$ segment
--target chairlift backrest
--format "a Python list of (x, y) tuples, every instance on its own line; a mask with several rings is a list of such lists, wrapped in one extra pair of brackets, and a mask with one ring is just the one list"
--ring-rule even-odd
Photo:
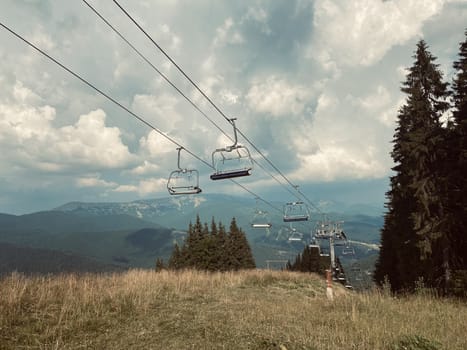
[(261, 210), (259, 208), (258, 204), (259, 198), (256, 198), (256, 206), (253, 217), (251, 221), (251, 226), (254, 228), (264, 228), (269, 229), (272, 225), (270, 221), (269, 215), (267, 211)]
[(350, 243), (347, 242), (347, 243), (344, 247), (342, 251), (342, 254), (345, 255), (353, 255), (355, 254), (355, 250), (354, 249), (350, 244)]
[(290, 224), (290, 226), (288, 230), (289, 234), (288, 241), (302, 241), (303, 239), (303, 234), (292, 227), (292, 224)]
[(296, 232), (292, 232), (290, 236), (288, 238), (289, 241), (302, 241), (303, 237), (303, 234), (299, 232), (295, 231)]
[(309, 217), (309, 214), (307, 206), (302, 202), (289, 202), (284, 205), (283, 222), (287, 222), (308, 221)]
[(201, 189), (199, 186), (199, 174), (197, 170), (193, 169), (180, 168), (180, 152), (182, 148), (181, 148), (177, 148), (178, 152), (178, 169), (171, 172), (167, 183), (167, 187), (169, 194), (174, 195), (184, 195), (197, 194), (203, 191)]
[(210, 177), (213, 180), (227, 179), (237, 177), (250, 176), (253, 168), (253, 162), (249, 150), (244, 146), (237, 144), (237, 130), (235, 126), (235, 117), (229, 121), (231, 121), (234, 131), (235, 140), (233, 145), (217, 149), (212, 154), (212, 165), (215, 171)]

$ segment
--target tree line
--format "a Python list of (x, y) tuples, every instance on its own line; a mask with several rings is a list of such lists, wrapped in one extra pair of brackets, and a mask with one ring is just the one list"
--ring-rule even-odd
[[(212, 271), (224, 271), (246, 269), (252, 269), (256, 267), (251, 248), (244, 232), (237, 224), (235, 218), (233, 218), (227, 231), (224, 225), (220, 221), (217, 225), (213, 217), (210, 227), (207, 223), (202, 224), (198, 215), (194, 224), (190, 223), (188, 229), (186, 238), (181, 246), (176, 243), (168, 262), (167, 267), (174, 270), (191, 268), (194, 269)], [(160, 258), (156, 262), (156, 269), (165, 268), (164, 263)]]
[(330, 264), (330, 256), (321, 256), (319, 247), (317, 247), (306, 245), (301, 253), (296, 256), (293, 262), (288, 261), (286, 265), (286, 270), (292, 271), (309, 272), (317, 273), (323, 275), (325, 274), (325, 270), (329, 268)]
[(391, 156), (395, 162), (394, 175), (390, 177), (390, 188), (386, 195), (387, 201), (384, 225), (381, 232), (381, 248), (374, 275), (375, 281), (380, 285), (389, 282), (393, 292), (411, 292), (421, 283), (426, 287), (433, 288), (442, 294), (467, 295), (467, 138), (467, 29), (464, 42), (460, 43), (458, 59), (453, 63), (454, 77), (451, 84), (445, 81), (435, 57), (431, 54), (425, 40), (418, 41), (413, 62), (400, 89), (406, 96), (404, 105), (399, 109)]

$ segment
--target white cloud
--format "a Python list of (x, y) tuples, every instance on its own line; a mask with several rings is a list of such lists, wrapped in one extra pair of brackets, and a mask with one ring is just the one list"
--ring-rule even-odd
[(176, 52), (180, 49), (181, 43), (181, 38), (173, 32), (168, 24), (163, 24), (159, 27), (161, 31), (165, 37), (165, 41), (169, 44), (168, 47), (172, 52)]
[(275, 118), (293, 115), (298, 115), (303, 113), (306, 105), (312, 96), (312, 88), (293, 84), (284, 79), (281, 79), (275, 76), (270, 76), (264, 81), (257, 81), (253, 82), (246, 96), (246, 99), (250, 108), (257, 112), (269, 114)]
[(219, 94), (220, 94), (221, 99), (227, 104), (230, 105), (236, 104), (239, 100), (240, 96), (239, 97), (239, 92), (236, 93), (230, 90), (226, 89), (222, 89)]
[(50, 51), (56, 47), (56, 45), (51, 38), (45, 31), (44, 27), (41, 24), (34, 29), (31, 39), (31, 43), (32, 42), (37, 46), (47, 51)]
[(114, 182), (109, 182), (102, 179), (101, 179), (99, 175), (96, 175), (92, 176), (80, 177), (76, 179), (76, 185), (79, 187), (97, 187), (112, 188), (118, 186), (118, 184)]
[(124, 193), (131, 192), (138, 192), (138, 187), (134, 185), (121, 185), (119, 186), (112, 191), (117, 192)]
[(35, 105), (41, 102), (41, 98), (35, 93), (31, 90), (29, 88), (25, 87), (21, 81), (17, 81), (13, 89), (13, 96), (16, 100), (19, 103), (24, 105), (24, 104), (28, 105), (29, 104)]
[(53, 123), (57, 117), (56, 109), (48, 105), (39, 105), (42, 99), (19, 82), (15, 86), (13, 93), (14, 102), (0, 102), (0, 145), (2, 149), (10, 149), (9, 153), (0, 156), (6, 161), (20, 163), (23, 167), (55, 172), (84, 166), (84, 171), (88, 168), (99, 169), (118, 168), (126, 166), (134, 160), (126, 145), (122, 143), (120, 130), (115, 127), (106, 127), (105, 122), (106, 114), (101, 110), (96, 110), (81, 116), (75, 124), (56, 128)]
[(180, 98), (179, 98), (167, 93), (163, 93), (158, 95), (140, 94), (136, 94), (133, 99), (132, 108), (136, 114), (142, 117), (146, 120), (154, 124), (154, 126), (165, 132), (169, 132), (174, 130), (177, 123), (182, 119), (177, 108)]
[(329, 0), (316, 0), (314, 8), (315, 12), (314, 21), (314, 40), (308, 52), (310, 57), (314, 57), (327, 69), (337, 66), (371, 65), (380, 60), (393, 46), (403, 44), (413, 37), (421, 35), (424, 22), (432, 17), (440, 11), (446, 1), (442, 0), (396, 0), (386, 1), (364, 0), (347, 1)]
[(239, 44), (244, 43), (245, 40), (239, 31), (235, 29), (235, 24), (232, 18), (230, 17), (224, 21), (223, 25), (216, 29), (216, 35), (213, 41), (213, 47), (220, 47), (224, 46), (228, 44)]
[(146, 160), (144, 160), (143, 164), (136, 167), (131, 170), (130, 171), (131, 174), (140, 175), (144, 175), (157, 173), (160, 169), (160, 166), (157, 165), (150, 162)]
[(155, 157), (162, 156), (168, 153), (174, 153), (175, 155), (175, 150), (177, 146), (166, 138), (157, 132), (152, 129), (147, 136), (140, 139), (140, 147), (142, 151), (149, 154), (149, 156)]
[(375, 148), (370, 146), (359, 148), (348, 148), (337, 145), (336, 146), (328, 145), (314, 154), (298, 155), (301, 162), (300, 169), (292, 174), (292, 178), (303, 181), (309, 180), (320, 181), (329, 181), (344, 180), (350, 178), (354, 179), (371, 178), (379, 178), (385, 176), (387, 172), (386, 165), (379, 160), (375, 153)]
[(269, 36), (272, 32), (268, 24), (268, 21), (269, 17), (267, 12), (264, 8), (260, 7), (249, 7), (246, 14), (241, 18), (240, 24), (243, 24), (243, 22), (248, 21), (255, 21), (261, 25), (261, 32)]
[(141, 196), (153, 195), (157, 193), (167, 192), (167, 179), (159, 178), (153, 178), (146, 180), (142, 180), (136, 185), (120, 185), (112, 191), (121, 193), (130, 192), (134, 192)]
[(102, 110), (96, 110), (84, 115), (80, 116), (78, 122), (74, 125), (66, 126), (59, 129), (51, 136), (55, 138), (54, 146), (51, 150), (50, 155), (55, 156), (73, 163), (88, 165), (101, 166), (105, 168), (118, 168), (126, 166), (133, 161), (133, 157), (130, 153), (127, 146), (122, 143), (120, 130), (116, 127), (108, 127), (105, 125), (106, 113)]

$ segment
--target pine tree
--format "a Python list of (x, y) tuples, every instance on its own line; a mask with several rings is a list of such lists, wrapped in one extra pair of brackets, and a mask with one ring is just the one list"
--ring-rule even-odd
[(453, 80), (452, 88), (453, 108), (453, 123), (450, 141), (447, 147), (450, 155), (447, 159), (451, 159), (447, 166), (449, 170), (447, 193), (447, 205), (449, 208), (450, 236), (452, 248), (449, 253), (450, 257), (449, 260), (455, 274), (454, 279), (459, 279), (459, 282), (454, 281), (454, 284), (459, 283), (462, 290), (467, 288), (467, 175), (467, 67), (467, 29), (464, 34), (465, 38), (464, 42), (460, 43), (459, 50), (459, 58), (453, 65), (456, 74)]
[(286, 269), (291, 271), (310, 272), (315, 273), (324, 274), (325, 269), (329, 266), (329, 261), (322, 260), (320, 256), (319, 249), (313, 248), (309, 246), (305, 246), (302, 252), (295, 257), (294, 263), (287, 262)]
[(445, 179), (442, 165), (444, 160), (443, 147), (446, 131), (442, 126), (441, 117), (449, 106), (447, 99), (448, 94), (447, 83), (443, 82), (442, 73), (434, 62), (436, 58), (428, 52), (426, 43), (422, 40), (418, 43), (415, 64), (411, 69), (408, 77), (410, 82), (401, 90), (409, 94), (408, 104), (413, 122), (413, 129), (409, 134), (409, 139), (407, 144), (413, 164), (409, 173), (411, 187), (414, 191), (415, 210), (412, 216), (421, 254), (423, 271), (422, 276), (429, 286), (438, 287), (443, 276), (450, 273), (439, 268), (440, 264), (446, 269), (448, 265), (444, 260), (447, 255), (442, 252), (450, 247), (447, 238), (443, 201), (441, 199), (441, 191), (445, 186)]
[[(386, 205), (387, 211), (383, 228), (381, 232), (381, 248), (374, 275), (375, 282), (381, 285), (388, 279), (394, 292), (407, 287), (414, 279), (414, 275), (419, 266), (418, 262), (419, 251), (417, 247), (417, 237), (415, 233), (412, 215), (415, 209), (413, 200), (415, 191), (409, 186), (410, 182), (409, 172), (412, 165), (409, 154), (404, 146), (408, 141), (413, 126), (409, 108), (406, 104), (399, 111), (396, 131), (393, 142), (394, 146), (391, 155), (396, 164), (392, 169), (396, 174), (389, 179), (391, 188), (386, 194), (388, 201)], [(405, 266), (413, 267), (409, 270)]]
[(230, 254), (228, 250), (229, 246), (228, 241), (228, 236), (224, 225), (219, 221), (216, 243), (218, 260), (218, 269), (222, 271), (229, 270), (230, 262)]
[(196, 220), (194, 226), (190, 223), (184, 251), (186, 255), (186, 263), (187, 267), (198, 268), (204, 268), (204, 261), (205, 256), (203, 255), (204, 251), (203, 242), (205, 234), (206, 236), (205, 228), (201, 222), (199, 215), (197, 215)]
[(207, 223), (202, 224), (198, 215), (194, 226), (190, 223), (185, 241), (181, 249), (176, 244), (169, 260), (169, 268), (175, 269), (186, 268), (190, 268), (211, 271), (222, 271), (255, 268), (255, 265), (251, 249), (244, 233), (236, 224), (235, 219), (232, 220), (229, 234), (226, 233), (225, 228), (220, 221), (217, 227), (213, 217), (210, 232)]
[(170, 258), (168, 262), (168, 266), (170, 269), (177, 270), (185, 267), (184, 261), (183, 260), (183, 256), (177, 243), (176, 243), (173, 250)]
[(228, 240), (228, 251), (230, 255), (229, 269), (235, 270), (256, 268), (251, 249), (244, 233), (237, 225), (234, 217), (231, 222), (229, 231)]
[(407, 94), (406, 104), (400, 109), (398, 117), (398, 127), (395, 135), (392, 156), (396, 164), (394, 168), (395, 174), (391, 179), (391, 188), (387, 195), (388, 201), (387, 205), (388, 211), (385, 217), (385, 224), (382, 231), (382, 243), (381, 254), (376, 267), (375, 280), (381, 284), (387, 275), (394, 291), (413, 288), (417, 279), (421, 277), (432, 286), (436, 283), (441, 273), (432, 262), (439, 260), (440, 245), (445, 245), (446, 233), (444, 229), (444, 207), (440, 197), (440, 190), (443, 186), (443, 174), (441, 170), (443, 143), (446, 133), (442, 126), (440, 119), (448, 107), (447, 98), (447, 84), (442, 81), (442, 74), (434, 62), (436, 58), (429, 52), (426, 44), (422, 39), (417, 45), (414, 63), (409, 72), (401, 90)]
[(155, 268), (156, 272), (157, 272), (161, 271), (165, 269), (165, 265), (163, 260), (162, 258), (158, 258), (156, 259)]

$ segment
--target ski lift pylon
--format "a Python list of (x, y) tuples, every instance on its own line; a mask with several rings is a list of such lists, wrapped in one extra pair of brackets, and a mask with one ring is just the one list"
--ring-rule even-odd
[(212, 154), (212, 165), (215, 171), (210, 177), (213, 180), (218, 180), (251, 175), (251, 171), (253, 167), (253, 162), (249, 150), (244, 146), (237, 144), (237, 130), (235, 124), (236, 117), (229, 120), (233, 126), (234, 134), (234, 144), (224, 148), (216, 149)]
[(201, 189), (199, 186), (199, 174), (197, 170), (193, 169), (181, 168), (180, 165), (180, 153), (183, 147), (177, 148), (178, 152), (178, 159), (177, 163), (178, 169), (171, 172), (167, 183), (167, 187), (169, 194), (174, 195), (184, 195), (197, 194), (203, 191)]

